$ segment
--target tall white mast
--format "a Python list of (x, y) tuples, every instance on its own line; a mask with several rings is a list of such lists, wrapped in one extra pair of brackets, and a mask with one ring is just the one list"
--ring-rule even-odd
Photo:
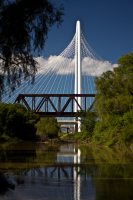
[[(78, 33), (78, 27), (76, 23), (76, 35), (75, 50), (75, 94), (78, 94), (78, 36), (77, 31)], [(78, 107), (75, 101), (75, 112), (77, 112)], [(76, 97), (77, 102), (78, 100), (78, 98)]]
[[(81, 30), (80, 21), (77, 21), (78, 33), (78, 94), (82, 94), (82, 72), (81, 57)], [(80, 97), (78, 97), (78, 102), (81, 107), (82, 105), (82, 98)], [(78, 109), (79, 110), (80, 110), (79, 106)]]
[[(76, 26), (76, 40), (75, 44), (76, 42), (75, 47), (75, 94), (82, 94), (82, 70), (81, 55), (81, 30), (80, 21), (77, 21)], [(75, 99), (77, 100), (79, 105), (82, 106), (82, 99), (83, 98), (79, 97)], [(75, 101), (75, 112), (78, 112), (76, 111), (81, 109), (77, 106), (76, 102)], [(82, 131), (80, 129), (81, 124), (79, 122), (78, 124), (78, 131)]]

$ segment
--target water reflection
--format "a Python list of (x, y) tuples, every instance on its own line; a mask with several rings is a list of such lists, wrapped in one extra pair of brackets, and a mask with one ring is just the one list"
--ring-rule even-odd
[(72, 144), (51, 144), (51, 145), (32, 142), (18, 142), (20, 143), (0, 144), (0, 172), (8, 175), (10, 180), (15, 186), (15, 190), (10, 190), (1, 198), (14, 200), (19, 199), (68, 199), (81, 200), (88, 199), (92, 200), (113, 199), (123, 200), (133, 198), (132, 190), (133, 186), (133, 154), (132, 150), (115, 150), (107, 148), (103, 149), (97, 148), (89, 148), (85, 146), (77, 147)]

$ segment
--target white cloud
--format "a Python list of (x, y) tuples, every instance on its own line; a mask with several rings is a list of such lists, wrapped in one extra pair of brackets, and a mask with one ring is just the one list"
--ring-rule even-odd
[(103, 61), (95, 60), (91, 59), (93, 58), (85, 57), (82, 62), (82, 70), (83, 68), (82, 72), (84, 75), (99, 76), (104, 72), (108, 71), (106, 70), (111, 70), (112, 72), (113, 68), (118, 67), (118, 64), (112, 64), (108, 61)]
[[(46, 59), (42, 57), (37, 57), (36, 60), (39, 64), (39, 68), (38, 73), (53, 73), (61, 75), (67, 75), (73, 73), (75, 73), (75, 60), (73, 59), (69, 59), (65, 57), (59, 56), (50, 56), (50, 57)], [(112, 64), (108, 61), (103, 61), (95, 60), (89, 57), (84, 57), (82, 61), (82, 73), (83, 75), (98, 76), (102, 74), (102, 73), (107, 71), (108, 70), (113, 70), (114, 67), (118, 67), (118, 64)]]

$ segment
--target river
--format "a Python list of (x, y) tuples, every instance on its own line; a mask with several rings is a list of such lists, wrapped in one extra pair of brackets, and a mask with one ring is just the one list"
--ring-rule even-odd
[[(9, 200), (59, 200), (129, 200), (133, 200), (133, 150), (129, 149), (112, 149), (107, 147), (103, 148), (89, 147), (84, 145), (80, 146), (72, 144), (54, 144), (31, 142), (26, 142), (5, 143), (0, 143), (0, 178), (4, 175), (5, 180), (9, 182), (9, 187), (2, 189), (3, 180), (0, 180), (0, 199)], [(13, 187), (9, 188), (11, 184)]]

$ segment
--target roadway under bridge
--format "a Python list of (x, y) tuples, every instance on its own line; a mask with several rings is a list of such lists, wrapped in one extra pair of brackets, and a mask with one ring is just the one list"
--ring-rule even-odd
[[(60, 126), (60, 131), (63, 131), (61, 130), (65, 128), (67, 131), (65, 132), (69, 133), (72, 132), (70, 131), (74, 129), (74, 131), (75, 133), (78, 129), (78, 122), (74, 120), (57, 120), (57, 122)], [(74, 126), (71, 126), (72, 125)]]

